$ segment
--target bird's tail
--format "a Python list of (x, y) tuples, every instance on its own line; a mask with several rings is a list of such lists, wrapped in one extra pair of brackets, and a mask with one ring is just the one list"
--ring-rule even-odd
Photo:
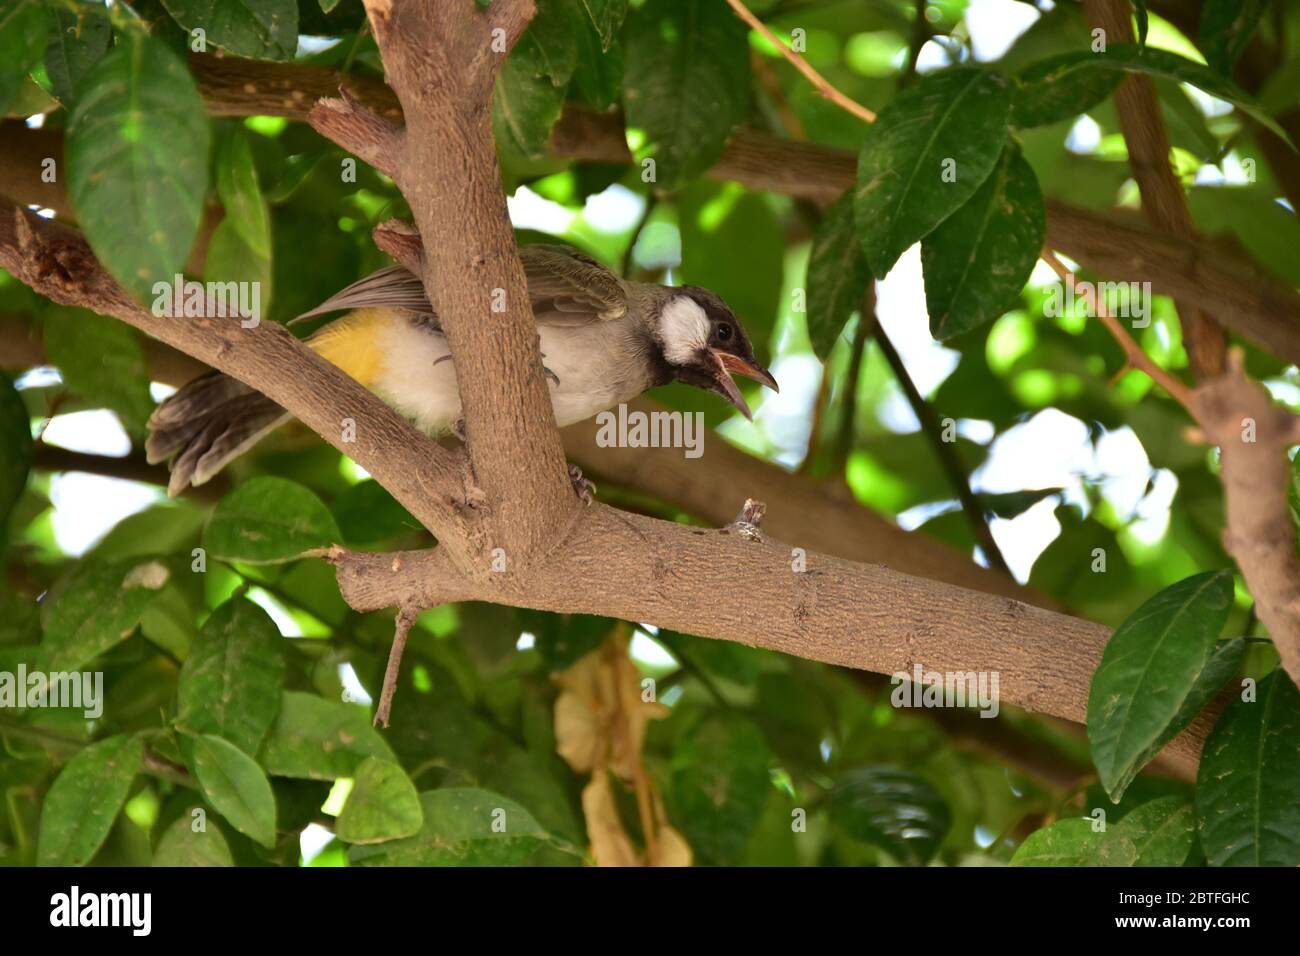
[(220, 471), (228, 462), (242, 454), (268, 433), (290, 418), (283, 408), (260, 393), (225, 374), (213, 371), (192, 381), (156, 407), (147, 424), (146, 456), (151, 464), (173, 457), (167, 494), (175, 496), (191, 485), (201, 485)]

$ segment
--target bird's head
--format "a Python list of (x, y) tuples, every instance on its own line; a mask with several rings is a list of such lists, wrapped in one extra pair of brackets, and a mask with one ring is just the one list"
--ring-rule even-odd
[(769, 372), (756, 363), (751, 345), (741, 323), (722, 299), (707, 289), (691, 286), (675, 287), (659, 313), (656, 333), (664, 358), (675, 380), (718, 393), (750, 419), (751, 413), (740, 391), (731, 377), (735, 373), (755, 380), (778, 392), (778, 384)]

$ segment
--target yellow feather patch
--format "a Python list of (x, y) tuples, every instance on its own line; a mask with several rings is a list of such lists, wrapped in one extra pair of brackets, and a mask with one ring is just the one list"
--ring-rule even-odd
[(379, 332), (392, 318), (384, 309), (357, 309), (324, 327), (308, 339), (307, 343), (313, 350), (364, 386), (372, 388), (381, 370), (382, 355)]

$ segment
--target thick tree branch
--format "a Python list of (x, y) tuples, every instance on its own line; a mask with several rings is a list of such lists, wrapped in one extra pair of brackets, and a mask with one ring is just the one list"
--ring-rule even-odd
[[(566, 540), (562, 558), (535, 569), (509, 601), (520, 606), (565, 613), (594, 613), (738, 642), (842, 666), (888, 674), (911, 671), (913, 664), (940, 671), (998, 671), (1004, 701), (1080, 723), (1085, 720), (1089, 684), (1109, 632), (1102, 626), (1002, 598), (808, 552), (802, 574), (791, 546), (738, 534), (733, 527), (705, 530), (620, 512), (598, 503), (587, 511)], [(416, 594), (423, 600), (501, 600), (498, 588), (458, 576), (450, 562), (436, 549), (393, 556), (338, 551), (334, 556), (344, 597), (359, 610), (398, 606)], [(1198, 757), (1200, 743), (1211, 721), (1202, 717), (1167, 750), (1184, 769)]]
[(1235, 558), (1255, 602), (1255, 612), (1268, 630), (1284, 667), (1294, 681), (1300, 682), (1300, 560), (1297, 556), (1296, 536), (1288, 501), (1292, 467), (1287, 455), (1288, 449), (1300, 443), (1300, 419), (1278, 405), (1262, 386), (1246, 377), (1240, 349), (1230, 349), (1226, 374), (1198, 386), (1190, 406), (1207, 441), (1219, 447), (1226, 508), (1225, 548)]
[(456, 367), (471, 466), (487, 507), (487, 521), (474, 529), (476, 550), (485, 555), (501, 548), (512, 566), (524, 567), (542, 558), (573, 521), (578, 503), (571, 491), (537, 344), (537, 335), (498, 170), (489, 99), (501, 63), (535, 11), (531, 0), (497, 0), (484, 12), (469, 0), (367, 0), (366, 6), (385, 66), (386, 79), (401, 104), (406, 126), (400, 129), (350, 98), (322, 101), (308, 117), (317, 129), (360, 156), (376, 156), (406, 197), (421, 235), (437, 238), (426, 245), (422, 274), (428, 298), (438, 313)]

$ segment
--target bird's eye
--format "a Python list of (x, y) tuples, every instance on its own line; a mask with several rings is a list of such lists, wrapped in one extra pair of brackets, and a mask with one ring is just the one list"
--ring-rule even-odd
[(718, 340), (724, 342), (728, 341), (732, 336), (732, 328), (726, 322), (718, 325), (716, 332)]

